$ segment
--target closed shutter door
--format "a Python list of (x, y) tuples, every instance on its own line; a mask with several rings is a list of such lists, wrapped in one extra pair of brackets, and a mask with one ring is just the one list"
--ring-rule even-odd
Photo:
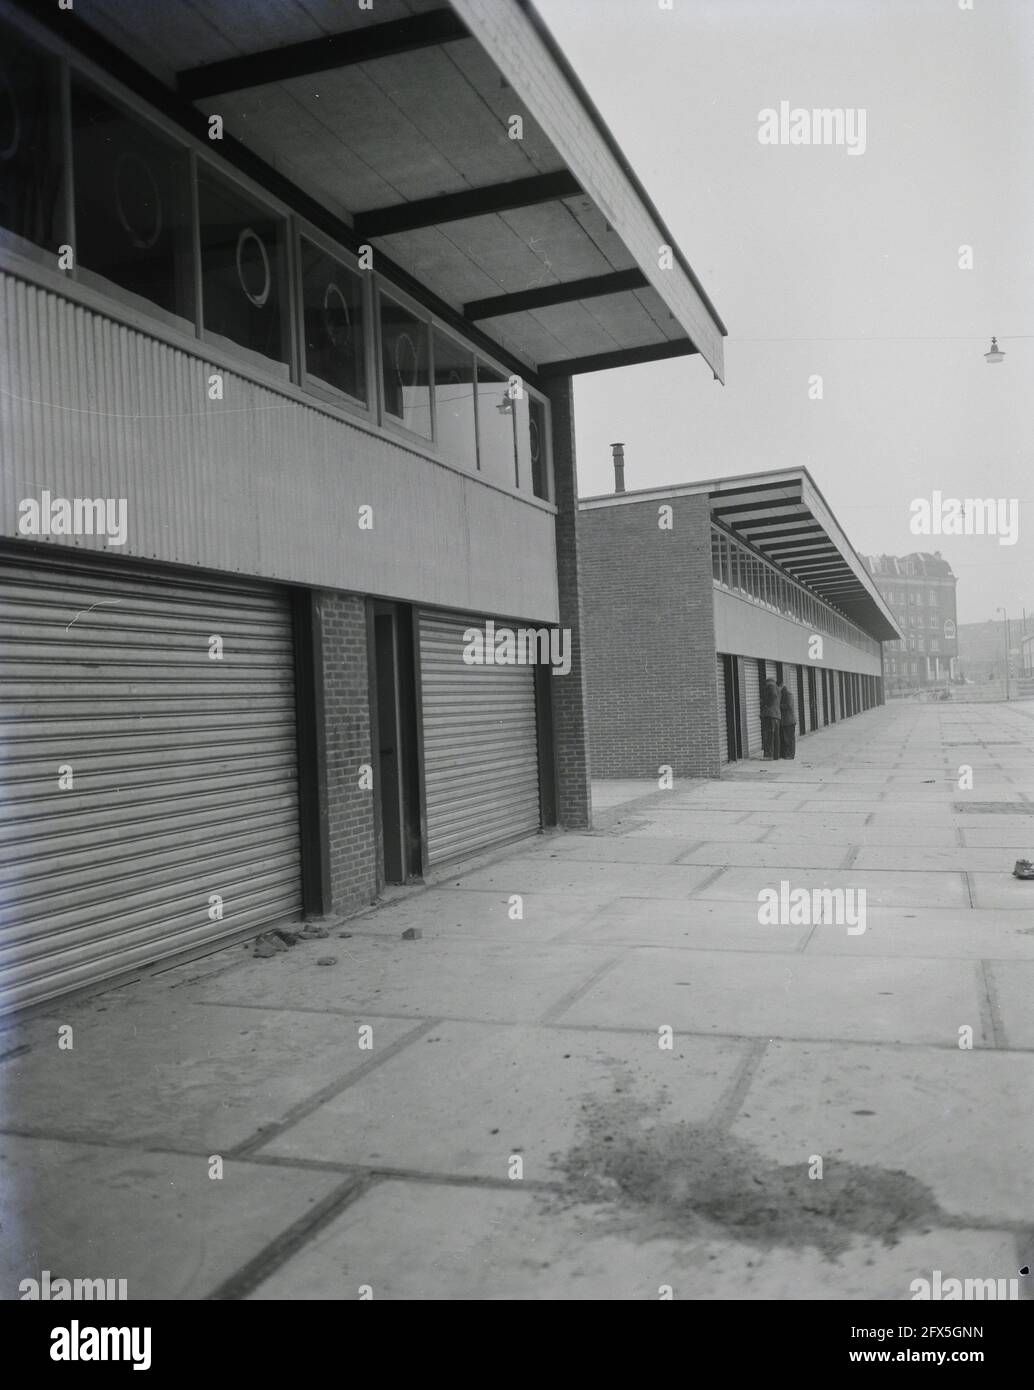
[(728, 734), (726, 703), (725, 665), (722, 656), (717, 655), (717, 691), (719, 744), (720, 762), (724, 764), (729, 761)]
[(777, 675), (776, 662), (767, 659), (764, 664), (765, 666), (765, 675), (767, 679), (777, 680)]
[(760, 707), (760, 681), (757, 661), (753, 659), (745, 659), (743, 663), (745, 670), (745, 692), (747, 735), (747, 748), (748, 756), (759, 756), (763, 750)]
[[(790, 693), (795, 706), (798, 704), (799, 693), (798, 690), (798, 669), (796, 665), (789, 663), (784, 663), (784, 677), (783, 684)], [(799, 721), (799, 710), (798, 712), (798, 723)]]
[[(297, 917), (301, 903), (292, 631), (287, 597), (257, 587), (193, 578), (171, 580), (121, 566), (105, 568), (62, 560), (52, 564), (0, 558), (0, 725), (6, 789), (0, 807), (0, 827), (6, 846), (0, 877), (0, 1008), (27, 1004), (210, 944), (239, 931)], [(212, 637), (222, 639), (222, 660), (209, 658)]]
[(484, 620), (443, 618), (420, 614), (421, 693), (428, 858), (432, 865), (537, 831), (540, 825), (536, 706), (533, 666), (465, 665), (463, 633), (469, 626), (484, 630)]

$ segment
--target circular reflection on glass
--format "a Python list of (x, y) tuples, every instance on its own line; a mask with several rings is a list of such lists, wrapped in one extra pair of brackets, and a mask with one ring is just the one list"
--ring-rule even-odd
[(539, 429), (536, 421), (532, 417), (529, 421), (529, 433), (531, 458), (533, 463), (537, 463), (540, 458), (540, 444)]
[(163, 228), (163, 216), (160, 192), (157, 182), (145, 161), (132, 152), (123, 152), (117, 160), (114, 175), (115, 203), (118, 219), (135, 247), (139, 249), (148, 249), (157, 242)]
[(18, 150), (21, 139), (21, 118), (14, 89), (7, 71), (0, 71), (0, 160), (10, 160)]
[(260, 308), (265, 306), (272, 288), (270, 263), (264, 243), (252, 228), (244, 228), (238, 236), (236, 252), (236, 263), (239, 283), (252, 304)]
[(343, 353), (351, 348), (351, 325), (348, 304), (341, 290), (335, 282), (329, 281), (324, 291), (322, 316), (324, 329), (332, 345)]
[(395, 340), (394, 353), (394, 361), (397, 380), (402, 387), (413, 387), (417, 384), (418, 366), (419, 362), (417, 348), (409, 334), (401, 331)]

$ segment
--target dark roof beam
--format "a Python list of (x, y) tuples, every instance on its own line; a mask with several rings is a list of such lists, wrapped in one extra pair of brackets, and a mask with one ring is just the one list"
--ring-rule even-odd
[(326, 71), (438, 45), (467, 37), (469, 32), (453, 9), (445, 7), (394, 21), (364, 26), (343, 32), (199, 66), (179, 72), (177, 86), (180, 95), (192, 101)]
[(648, 287), (649, 281), (640, 269), (631, 269), (578, 280), (564, 281), (523, 291), (495, 296), (470, 302), (464, 305), (464, 316), (472, 321), (505, 316), (556, 305), (586, 300)]
[(558, 200), (581, 193), (581, 187), (571, 173), (563, 170), (449, 194), (405, 202), (356, 214), (354, 221), (354, 234), (362, 240), (401, 233)]
[(601, 370), (607, 370), (659, 360), (694, 354), (699, 351), (689, 338), (680, 338), (637, 348), (625, 349), (588, 356), (538, 364), (538, 376), (544, 379), (566, 377)]

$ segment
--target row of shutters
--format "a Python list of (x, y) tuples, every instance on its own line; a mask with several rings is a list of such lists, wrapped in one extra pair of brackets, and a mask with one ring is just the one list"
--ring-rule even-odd
[[(844, 673), (830, 671), (826, 677), (819, 668), (805, 668), (793, 663), (783, 663), (783, 681), (793, 695), (800, 734), (810, 732), (845, 717), (841, 683)], [(740, 702), (745, 715), (746, 737), (746, 756), (755, 757), (762, 751), (760, 708), (761, 686), (764, 679), (778, 679), (776, 663), (772, 660), (737, 657), (735, 661)], [(722, 764), (729, 762), (727, 718), (726, 659), (719, 653), (716, 660), (719, 751)], [(864, 697), (857, 697), (858, 709), (864, 708)], [(812, 688), (815, 695), (814, 711), (811, 702)]]
[[(0, 758), (4, 764), (0, 827), (5, 849), (0, 872), (0, 1010), (32, 1004), (143, 966), (213, 948), (228, 938), (298, 918), (302, 909), (294, 655), (291, 604), (286, 592), (257, 584), (86, 563), (71, 555), (43, 563), (32, 556), (0, 556)], [(533, 831), (540, 825), (534, 668), (465, 666), (462, 632), (476, 622), (422, 614), (420, 640), (428, 857), (433, 865)]]

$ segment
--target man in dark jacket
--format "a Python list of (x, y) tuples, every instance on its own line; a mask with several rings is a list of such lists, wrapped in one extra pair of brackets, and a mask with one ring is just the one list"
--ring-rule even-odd
[(796, 735), (796, 710), (794, 701), (790, 691), (785, 684), (780, 687), (779, 693), (780, 713), (780, 757), (786, 759), (794, 759), (795, 755)]
[(761, 703), (761, 717), (763, 744), (763, 753), (766, 760), (778, 759), (780, 755), (780, 689), (774, 678), (768, 678), (763, 687)]

